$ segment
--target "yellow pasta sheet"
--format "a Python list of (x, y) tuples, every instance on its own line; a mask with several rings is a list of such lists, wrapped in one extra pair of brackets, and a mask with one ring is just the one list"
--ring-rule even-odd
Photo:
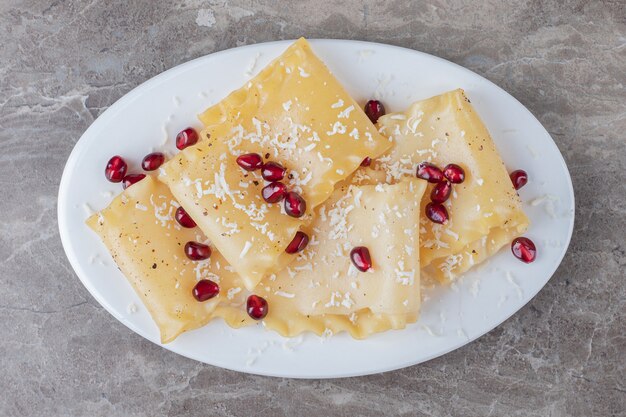
[(464, 169), (466, 176), (463, 184), (454, 184), (451, 198), (445, 203), (450, 219), (446, 225), (435, 224), (425, 217), (424, 210), (432, 185), (428, 187), (423, 200), (420, 218), (421, 232), (420, 253), (423, 272), (445, 282), (453, 279), (476, 264), (495, 254), (500, 248), (525, 231), (528, 225), (528, 220), (522, 209), (520, 200), (510, 181), (508, 173), (486, 128), (463, 91), (459, 89), (415, 103), (404, 112), (389, 114), (378, 120), (379, 131), (393, 140), (394, 146), (391, 151), (374, 161), (373, 168), (385, 172), (387, 182), (395, 182), (406, 176), (414, 176), (417, 164), (424, 161), (432, 162), (443, 169), (449, 162), (459, 165)]
[[(284, 256), (284, 251), (298, 229), (310, 221), (312, 210), (329, 197), (336, 183), (343, 180), (356, 170), (365, 157), (376, 157), (390, 148), (391, 143), (380, 135), (356, 102), (349, 96), (321, 61), (315, 56), (306, 40), (300, 39), (244, 86), (202, 114), (200, 118), (206, 126), (197, 145), (186, 149), (162, 167), (160, 179), (168, 184), (173, 193), (223, 255), (242, 277), (247, 288), (252, 290), (264, 276), (279, 270), (293, 258)], [(287, 174), (284, 180), (290, 190), (300, 193), (307, 203), (308, 214), (298, 219), (292, 218), (281, 211), (282, 204), (266, 204), (261, 197), (261, 190), (265, 184), (258, 171), (247, 173), (236, 164), (237, 155), (255, 152), (286, 167)]]
[[(310, 245), (285, 270), (264, 280), (255, 291), (269, 301), (269, 313), (265, 320), (265, 326), (287, 336), (293, 336), (307, 329), (316, 333), (348, 331), (355, 337), (365, 337), (372, 333), (394, 328), (402, 328), (409, 322), (415, 321), (419, 313), (420, 297), (419, 229), (416, 219), (419, 214), (419, 200), (426, 187), (424, 180), (407, 179), (393, 185), (352, 185), (348, 180), (339, 186), (328, 201), (317, 209), (315, 220), (305, 229), (311, 237)], [(374, 267), (368, 272), (360, 272), (352, 264), (349, 253), (356, 246), (368, 247)]]
[[(186, 258), (183, 248), (188, 241), (206, 242), (206, 238), (198, 228), (190, 229), (182, 228), (173, 217), (178, 205), (165, 185), (148, 176), (116, 197), (108, 207), (88, 219), (87, 223), (101, 238), (118, 266), (139, 296), (159, 328), (162, 343), (170, 342), (183, 332), (203, 326), (212, 318), (214, 313), (224, 316), (231, 325), (244, 324), (240, 321), (248, 319), (238, 311), (245, 311), (245, 297), (239, 277), (218, 252), (214, 251), (210, 259), (203, 261), (192, 261)], [(210, 279), (220, 284), (220, 295), (210, 300), (200, 303), (192, 296), (192, 290), (199, 279)], [(228, 305), (217, 306), (223, 299)]]
[[(102, 239), (118, 265), (142, 300), (160, 330), (163, 343), (170, 342), (183, 332), (202, 326), (214, 318), (222, 318), (233, 328), (256, 323), (245, 314), (245, 300), (252, 292), (265, 297), (269, 304), (269, 314), (264, 320), (265, 326), (287, 336), (294, 336), (308, 330), (325, 336), (348, 330), (354, 337), (363, 338), (380, 331), (402, 328), (418, 319), (420, 302), (418, 228), (414, 219), (417, 215), (419, 196), (425, 190), (425, 182), (415, 179), (407, 179), (395, 185), (354, 185), (375, 182), (376, 172), (361, 169), (360, 179), (344, 181), (330, 199), (317, 210), (320, 214), (317, 221), (307, 227), (307, 231), (312, 238), (310, 244), (287, 269), (268, 278), (251, 292), (244, 288), (240, 278), (216, 250), (207, 261), (191, 261), (184, 256), (183, 247), (187, 241), (207, 242), (204, 236), (198, 229), (182, 229), (174, 219), (175, 210), (179, 206), (166, 186), (149, 176), (130, 187), (112, 201), (110, 206), (89, 218), (87, 223)], [(359, 272), (350, 265), (349, 252), (353, 246), (367, 246), (371, 252), (374, 266), (372, 272)], [(198, 279), (210, 279), (220, 284), (220, 295), (206, 302), (198, 302), (191, 294)]]

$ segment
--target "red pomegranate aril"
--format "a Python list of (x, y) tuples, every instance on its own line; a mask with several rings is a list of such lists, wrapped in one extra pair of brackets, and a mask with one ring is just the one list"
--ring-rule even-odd
[(527, 173), (523, 170), (514, 170), (510, 175), (511, 180), (515, 189), (518, 190), (523, 187), (527, 183), (528, 179), (528, 177)]
[(431, 183), (438, 183), (443, 180), (443, 174), (441, 170), (435, 165), (431, 163), (427, 162), (423, 162), (418, 165), (416, 171), (416, 177), (423, 179)]
[(465, 173), (463, 169), (459, 165), (453, 164), (449, 164), (444, 168), (443, 173), (444, 175), (451, 183), (458, 184), (463, 182), (465, 178)]
[(440, 204), (445, 202), (450, 196), (452, 187), (451, 183), (447, 180), (443, 180), (434, 186), (431, 192), (430, 197), (431, 201), (435, 203), (439, 203)]
[(143, 158), (142, 163), (142, 168), (146, 171), (153, 171), (157, 169), (164, 163), (165, 159), (165, 155), (159, 152), (155, 152), (147, 155)]
[(192, 260), (197, 261), (208, 259), (211, 255), (212, 252), (209, 246), (198, 242), (190, 241), (185, 244), (184, 250), (187, 257)]
[(286, 170), (281, 164), (274, 162), (268, 162), (262, 165), (261, 172), (262, 176), (265, 180), (270, 181), (279, 181), (283, 179), (285, 175)]
[(365, 157), (367, 158), (364, 158), (360, 165), (362, 167), (369, 167), (371, 165), (372, 161), (373, 160), (369, 157)]
[(180, 150), (182, 150), (189, 146), (195, 145), (198, 141), (198, 135), (195, 129), (188, 127), (177, 134), (176, 139), (176, 147)]
[(288, 192), (285, 197), (284, 206), (286, 213), (290, 216), (297, 218), (301, 217), (305, 214), (306, 210), (306, 202), (298, 193), (294, 192)]
[(253, 294), (248, 297), (246, 305), (247, 312), (250, 317), (255, 320), (260, 320), (267, 316), (269, 310), (267, 301), (263, 298), (259, 296)]
[(247, 171), (253, 171), (259, 169), (263, 166), (263, 163), (261, 155), (254, 153), (247, 153), (249, 154), (244, 154), (237, 157), (236, 161), (238, 165), (242, 168)]
[(444, 205), (438, 203), (434, 203), (432, 202), (427, 204), (425, 209), (426, 215), (432, 222), (440, 224), (444, 224), (448, 221), (449, 217), (447, 210)]
[(286, 185), (280, 182), (273, 182), (265, 186), (262, 190), (262, 196), (265, 201), (269, 203), (277, 203), (284, 199), (287, 192), (287, 188)]
[(367, 247), (360, 246), (352, 249), (350, 253), (350, 258), (352, 262), (357, 269), (362, 272), (366, 272), (372, 267), (372, 263), (370, 253)]
[(371, 121), (371, 122), (375, 124), (379, 118), (385, 114), (385, 107), (380, 101), (376, 100), (370, 100), (365, 104), (364, 109), (365, 113)]
[(175, 214), (175, 218), (178, 223), (183, 227), (188, 228), (192, 228), (196, 227), (196, 223), (195, 222), (191, 217), (184, 209), (181, 205), (180, 207), (178, 207)]
[(127, 168), (127, 164), (121, 156), (116, 155), (111, 158), (108, 162), (105, 169), (105, 177), (111, 182), (117, 183), (121, 182), (124, 178), (126, 174)]
[(298, 231), (293, 239), (286, 248), (285, 252), (289, 254), (294, 254), (300, 252), (305, 249), (309, 242), (309, 238), (307, 234), (301, 231)]
[(530, 263), (534, 261), (536, 257), (536, 248), (534, 243), (529, 239), (525, 237), (518, 237), (512, 241), (511, 248), (513, 254), (517, 258), (526, 263)]
[(202, 302), (206, 301), (213, 298), (219, 294), (219, 285), (211, 280), (202, 279), (195, 285), (192, 291), (194, 297), (197, 301)]
[(129, 174), (124, 177), (122, 184), (124, 189), (125, 189), (145, 178), (147, 176), (144, 174)]

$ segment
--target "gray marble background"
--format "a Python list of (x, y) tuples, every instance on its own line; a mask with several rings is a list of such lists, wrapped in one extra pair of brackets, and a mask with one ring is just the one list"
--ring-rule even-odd
[[(549, 0), (519, 1), (370, 1), (316, 2), (197, 0), (124, 1), (0, 0), (0, 185), (3, 196), (0, 201), (0, 415), (141, 416), (199, 414), (209, 415), (454, 416), (624, 416), (626, 405), (625, 359), (626, 174), (626, 3), (622, 1)], [(64, 163), (76, 141), (99, 114), (129, 90), (162, 71), (199, 56), (240, 45), (300, 37), (362, 39), (400, 45), (440, 56), (469, 68), (502, 86), (530, 109), (552, 134), (569, 165), (577, 197), (577, 217), (573, 241), (562, 265), (539, 295), (511, 319), (474, 343), (428, 363), (386, 374), (342, 380), (302, 381), (244, 375), (197, 363), (161, 349), (131, 332), (101, 308), (79, 282), (63, 253), (56, 224), (56, 195)]]

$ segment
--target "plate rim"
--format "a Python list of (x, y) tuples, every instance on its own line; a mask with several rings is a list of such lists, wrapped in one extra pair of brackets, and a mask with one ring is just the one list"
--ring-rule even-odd
[(70, 173), (86, 147), (84, 137), (98, 133), (106, 123), (140, 95), (172, 77), (182, 70), (188, 70), (203, 63), (208, 58), (219, 59), (232, 53), (239, 53), (248, 49), (253, 50), (261, 46), (272, 46), (289, 45), (296, 40), (284, 40), (256, 43), (218, 51), (181, 63), (146, 80), (129, 91), (113, 103), (101, 114), (96, 118), (75, 143), (66, 161), (60, 181), (57, 197), (57, 220), (61, 242), (65, 253), (76, 275), (91, 295), (106, 311), (132, 331), (147, 340), (174, 353), (205, 364), (244, 373), (266, 376), (299, 379), (329, 379), (362, 376), (397, 370), (429, 361), (469, 344), (489, 333), (523, 309), (547, 284), (563, 262), (572, 239), (575, 222), (576, 202), (572, 179), (564, 157), (552, 136), (535, 115), (514, 96), (490, 80), (475, 72), (456, 63), (437, 56), (405, 47), (369, 41), (345, 39), (306, 39), (312, 44), (346, 44), (358, 46), (375, 46), (379, 48), (396, 50), (400, 53), (417, 54), (480, 78), (493, 88), (513, 99), (516, 105), (524, 109), (543, 129), (550, 140), (545, 142), (554, 148), (559, 156), (558, 162), (566, 174), (567, 190), (572, 199), (571, 214), (567, 236), (558, 261), (546, 275), (547, 279), (533, 292), (528, 292), (520, 302), (519, 307), (510, 313), (499, 316), (495, 324), (479, 334), (461, 340), (444, 349), (435, 350), (430, 354), (415, 360), (410, 360), (391, 366), (370, 367), (367, 371), (346, 372), (329, 375), (323, 372), (303, 375), (288, 375), (278, 372), (266, 372), (253, 367), (235, 366), (217, 361), (209, 363), (206, 360), (184, 352), (171, 344), (163, 344), (151, 338), (146, 332), (116, 312), (84, 277), (88, 275), (77, 258), (70, 250), (70, 232), (66, 221), (67, 203), (65, 196), (69, 191)]

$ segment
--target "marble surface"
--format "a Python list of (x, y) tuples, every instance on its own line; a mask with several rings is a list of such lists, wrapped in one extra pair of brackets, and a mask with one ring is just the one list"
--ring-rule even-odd
[[(415, 416), (622, 416), (626, 407), (625, 273), (626, 253), (626, 3), (618, 1), (436, 1), (319, 1), (315, 2), (199, 0), (117, 1), (3, 0), (0, 4), (0, 180), (3, 195), (0, 208), (0, 416), (100, 415), (141, 416), (200, 414), (222, 416), (246, 415)], [(572, 243), (561, 267), (540, 294), (512, 318), (474, 343), (428, 363), (385, 374), (341, 380), (303, 381), (243, 375), (194, 362), (147, 342), (116, 321), (84, 289), (64, 256), (56, 224), (56, 194), (64, 163), (78, 138), (100, 113), (133, 87), (168, 68), (202, 55), (240, 45), (300, 37), (364, 39), (404, 46), (443, 57), (473, 70), (505, 88), (533, 112), (553, 136), (569, 165), (577, 198), (577, 217)]]

